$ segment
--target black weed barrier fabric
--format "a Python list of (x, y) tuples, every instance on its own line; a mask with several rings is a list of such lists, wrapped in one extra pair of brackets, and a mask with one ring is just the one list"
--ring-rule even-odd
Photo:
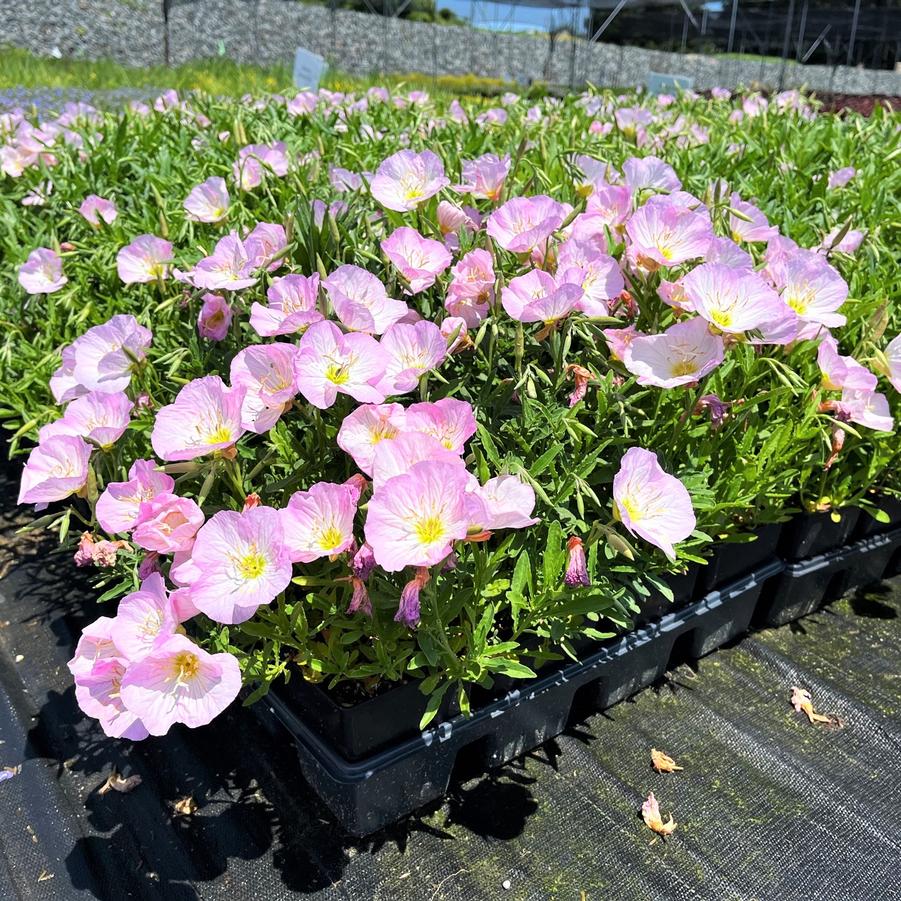
[[(176, 726), (169, 736), (132, 744), (108, 739), (78, 711), (66, 666), (80, 627), (99, 614), (72, 563), (44, 540), (14, 532), (26, 519), (6, 506), (0, 534), (0, 766), (21, 768), (0, 784), (0, 899), (275, 899), (289, 897), (447, 901), (490, 899), (877, 899), (901, 897), (901, 813), (900, 582), (842, 600), (792, 626), (760, 632), (691, 666), (680, 666), (660, 685), (579, 724), (535, 752), (491, 775), (457, 778), (449, 799), (378, 835), (356, 841), (341, 834), (299, 775), (293, 749), (267, 712), (232, 708), (208, 728), (194, 732)], [(679, 824), (670, 840), (655, 838), (637, 814), (649, 790)], [(812, 725), (788, 705), (793, 685), (810, 689), (817, 709), (840, 717), (841, 729)], [(666, 750), (685, 770), (661, 776), (650, 769), (650, 747)], [(130, 793), (98, 792), (113, 769), (143, 781)], [(174, 805), (190, 796), (197, 812), (179, 816)]]

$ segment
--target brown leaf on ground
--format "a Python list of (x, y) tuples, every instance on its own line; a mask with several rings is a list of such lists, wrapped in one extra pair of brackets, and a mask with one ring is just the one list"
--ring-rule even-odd
[(114, 769), (104, 783), (98, 790), (98, 794), (104, 795), (111, 791), (123, 793), (128, 793), (134, 790), (142, 781), (141, 776), (137, 774), (127, 777), (123, 777)]
[(791, 703), (796, 712), (803, 713), (806, 715), (810, 723), (826, 725), (833, 727), (840, 728), (843, 724), (839, 717), (832, 715), (826, 715), (815, 712), (813, 705), (812, 696), (808, 690), (794, 685), (792, 689)]
[(652, 748), (651, 751), (651, 760), (653, 768), (658, 772), (663, 773), (670, 773), (684, 769), (683, 767), (676, 764), (675, 760), (662, 751)]
[(192, 796), (189, 795), (176, 801), (173, 806), (174, 812), (176, 816), (186, 816), (194, 814), (198, 808), (197, 803)]
[(678, 827), (671, 814), (667, 822), (664, 822), (660, 813), (658, 801), (651, 791), (641, 808), (641, 815), (646, 825), (654, 832), (664, 837), (670, 836)]

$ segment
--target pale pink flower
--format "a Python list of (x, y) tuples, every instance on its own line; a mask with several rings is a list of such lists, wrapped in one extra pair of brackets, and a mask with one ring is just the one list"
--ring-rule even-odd
[(218, 223), (226, 217), (229, 209), (230, 199), (224, 178), (213, 176), (193, 188), (185, 200), (184, 205), (188, 220), (205, 223)]
[(839, 355), (837, 341), (830, 334), (826, 334), (818, 345), (817, 362), (823, 376), (824, 387), (828, 390), (841, 390), (845, 388), (863, 391), (875, 391), (878, 381), (876, 376), (852, 357)]
[(175, 485), (174, 479), (166, 473), (159, 471), (155, 462), (151, 460), (136, 460), (129, 471), (129, 480), (125, 482), (110, 482), (98, 499), (95, 510), (98, 521), (103, 529), (110, 534), (129, 532), (137, 522), (141, 504), (164, 492), (172, 492)]
[(806, 253), (789, 258), (775, 273), (777, 287), (781, 292), (783, 300), (794, 310), (803, 322), (799, 337), (814, 337), (823, 327), (833, 328), (845, 325), (846, 317), (837, 311), (847, 299), (848, 285), (839, 274), (821, 255)]
[(269, 145), (261, 144), (248, 145), (240, 149), (238, 158), (233, 167), (233, 173), (236, 181), (243, 190), (249, 190), (261, 184), (264, 174), (270, 174), (280, 177), (287, 175), (289, 164), (286, 152), (286, 145), (282, 142), (275, 142)]
[(511, 165), (511, 159), (509, 155), (499, 157), (494, 154), (486, 154), (473, 160), (465, 160), (462, 164), (462, 184), (455, 186), (455, 190), (461, 193), (470, 193), (474, 198), (488, 200), (495, 202), (499, 200), (502, 192), (504, 183), (510, 171)]
[(51, 249), (42, 247), (34, 250), (30, 253), (25, 263), (20, 266), (18, 272), (18, 281), (28, 294), (49, 294), (60, 290), (68, 281), (62, 270), (62, 262), (58, 254)]
[(670, 560), (676, 560), (674, 545), (690, 536), (696, 523), (690, 496), (681, 481), (663, 470), (655, 453), (634, 446), (626, 452), (613, 482), (613, 495), (616, 514), (628, 530), (664, 551)]
[(215, 294), (206, 294), (202, 297), (203, 302), (198, 318), (198, 331), (201, 336), (212, 341), (222, 341), (228, 334), (233, 316), (232, 308), (224, 298)]
[(828, 189), (833, 190), (846, 186), (857, 174), (855, 167), (845, 167), (831, 173), (828, 178), (827, 185)]
[[(500, 529), (520, 529), (536, 524), (540, 520), (531, 516), (535, 505), (535, 495), (532, 487), (513, 475), (503, 475), (489, 480), (482, 486), (474, 488), (470, 493), (470, 502), (468, 508), (470, 519), (470, 531), (494, 531)], [(476, 503), (470, 503), (474, 499)]]
[(48, 438), (31, 451), (22, 473), (18, 500), (18, 504), (33, 504), (43, 507), (54, 501), (62, 500), (83, 488), (87, 482), (89, 470), (89, 460), (92, 450), (91, 446), (80, 437), (67, 435), (58, 435)]
[(754, 270), (754, 262), (751, 256), (730, 238), (714, 237), (711, 241), (705, 256), (705, 263), (716, 263), (736, 269)]
[(847, 254), (854, 254), (859, 248), (866, 236), (865, 232), (853, 229), (847, 230), (840, 240), (836, 240), (844, 227), (835, 227), (826, 234), (817, 250), (824, 253), (840, 252)]
[(718, 101), (722, 101), (731, 99), (732, 93), (727, 89), (717, 86), (716, 86), (711, 89), (711, 98)]
[(364, 534), (379, 566), (390, 572), (397, 572), (408, 566), (427, 567), (441, 562), (451, 553), (453, 542), (466, 537), (469, 526), (465, 496), (470, 477), (462, 466), (439, 462), (425, 461), (414, 465), (407, 474), (395, 476), (375, 491), (369, 502)]
[(151, 332), (139, 324), (133, 316), (120, 313), (101, 325), (93, 327), (78, 338), (63, 353), (63, 364), (54, 374), (50, 385), (59, 403), (91, 391), (111, 393), (122, 392), (129, 386), (133, 368), (146, 358), (146, 349), (150, 344), (152, 337)]
[(379, 166), (370, 184), (373, 197), (387, 209), (402, 212), (414, 210), (422, 203), (439, 192), (443, 188), (450, 184), (441, 161), (431, 150), (418, 153), (408, 150), (402, 150), (385, 159)]
[(623, 327), (619, 327), (603, 329), (602, 331), (608, 346), (612, 359), (621, 361), (624, 359), (628, 349), (632, 342), (638, 337), (643, 337), (643, 333), (640, 333), (634, 325), (631, 324)]
[(134, 239), (131, 243), (118, 251), (116, 259), (118, 276), (124, 284), (149, 283), (167, 278), (174, 249), (171, 242), (150, 234), (143, 234)]
[(668, 388), (697, 382), (720, 364), (724, 357), (724, 344), (721, 337), (710, 333), (707, 322), (699, 316), (691, 319), (674, 324), (661, 334), (649, 335), (635, 337), (625, 350), (623, 361), (629, 372), (636, 376), (639, 384)]
[(387, 355), (376, 340), (369, 335), (356, 333), (345, 335), (332, 322), (324, 321), (311, 325), (301, 338), (298, 355), (295, 361), (295, 376), (300, 393), (311, 403), (323, 410), (333, 406), (339, 392), (348, 394), (361, 403), (382, 403), (385, 395), (376, 387), (384, 374), (388, 363)]
[(681, 279), (682, 290), (690, 303), (690, 308), (722, 332), (732, 334), (741, 334), (780, 321), (796, 320), (795, 314), (773, 290), (756, 273), (731, 267), (717, 263), (706, 263), (694, 268)]
[(623, 132), (626, 136), (634, 138), (637, 132), (641, 127), (649, 125), (654, 121), (654, 116), (650, 111), (637, 107), (627, 107), (625, 108), (617, 108), (614, 112), (614, 118), (618, 129)]
[[(603, 226), (607, 225), (614, 232), (620, 230), (630, 215), (632, 208), (632, 195), (630, 190), (627, 186), (603, 184), (597, 187), (593, 194), (588, 198), (584, 222), (590, 223), (595, 227), (600, 226), (599, 232), (603, 232)], [(581, 217), (577, 217), (573, 222), (574, 227)]]
[(303, 91), (298, 93), (290, 100), (286, 104), (287, 111), (293, 116), (307, 115), (315, 111), (319, 101), (318, 95), (310, 91)]
[(151, 436), (151, 443), (157, 456), (167, 461), (189, 460), (231, 447), (246, 431), (241, 423), (241, 412), (245, 391), (243, 387), (228, 388), (218, 376), (207, 376), (192, 381), (182, 387), (173, 403), (163, 407), (158, 411)]
[(157, 642), (165, 640), (175, 633), (178, 621), (162, 577), (158, 572), (146, 578), (138, 591), (125, 595), (120, 602), (109, 631), (110, 638), (119, 654), (131, 663), (147, 657)]
[(456, 234), (465, 229), (470, 232), (473, 227), (473, 223), (466, 211), (452, 203), (448, 201), (440, 201), (436, 211), (436, 218), (439, 229), (447, 244), (455, 249), (459, 247), (459, 239)]
[(389, 298), (384, 285), (378, 278), (364, 269), (353, 265), (341, 265), (323, 281), (323, 286), (340, 321), (350, 330), (381, 334), (391, 325), (403, 319), (410, 311), (404, 302)]
[(488, 312), (489, 306), (494, 297), (495, 277), (491, 255), (483, 249), (474, 249), (462, 257), (451, 270), (451, 280), (444, 306), (452, 315), (462, 317), (470, 328), (476, 328)]
[(247, 247), (234, 231), (217, 242), (213, 254), (199, 261), (193, 270), (185, 275), (195, 287), (212, 291), (223, 290), (235, 291), (254, 285), (257, 280), (255, 273), (256, 267)]
[(894, 427), (893, 419), (889, 403), (884, 394), (868, 389), (857, 389), (846, 386), (843, 390), (841, 399), (836, 405), (839, 413), (851, 421), (877, 431), (892, 432)]
[(229, 653), (210, 654), (179, 633), (156, 645), (151, 653), (140, 661), (129, 666), (121, 680), (121, 698), (129, 712), (139, 717), (150, 735), (165, 735), (176, 722), (194, 728), (206, 725), (234, 701), (242, 686), (240, 668), (237, 659)]
[(292, 562), (308, 563), (323, 557), (331, 557), (349, 550), (354, 543), (353, 526), (359, 495), (350, 485), (320, 482), (311, 486), (309, 490), (296, 492), (292, 495), (286, 508), (279, 511), (289, 557)]
[(310, 324), (320, 321), (324, 318), (317, 305), (320, 280), (319, 275), (315, 273), (309, 277), (293, 274), (273, 279), (267, 291), (267, 306), (255, 302), (251, 308), (250, 325), (260, 335), (266, 337), (293, 334), (305, 330)]
[(337, 435), (337, 445), (352, 457), (357, 466), (366, 474), (371, 475), (376, 446), (381, 442), (395, 439), (405, 427), (405, 412), (403, 406), (397, 403), (389, 404), (363, 404), (343, 419)]
[(259, 606), (268, 604), (289, 585), (292, 574), (291, 560), (287, 549), (280, 512), (268, 506), (257, 506), (243, 512), (221, 511), (208, 520), (198, 532), (190, 555), (191, 599), (196, 608), (217, 622), (229, 624), (243, 622), (253, 616)]
[(99, 660), (92, 666), (89, 672), (77, 674), (75, 678), (75, 694), (77, 702), (82, 711), (98, 720), (105, 734), (110, 737), (140, 740), (148, 736), (148, 731), (138, 716), (126, 708), (121, 696), (121, 684), (126, 671), (126, 661), (121, 657), (117, 656)]
[(582, 296), (577, 305), (577, 309), (589, 317), (604, 317), (609, 316), (608, 302), (619, 296), (626, 287), (621, 269), (615, 259), (598, 251), (594, 245), (571, 238), (559, 246), (557, 253), (557, 282), (576, 284), (582, 289)]
[(172, 554), (190, 550), (197, 532), (203, 524), (205, 518), (202, 511), (195, 501), (167, 492), (160, 492), (140, 504), (132, 537), (135, 543), (143, 549), (163, 554)]
[(414, 323), (398, 323), (389, 327), (381, 339), (380, 346), (386, 357), (384, 374), (377, 388), (386, 395), (402, 394), (414, 389), (423, 374), (439, 367), (447, 355), (446, 342), (438, 326), (427, 320), (421, 320)]
[(114, 202), (91, 193), (82, 202), (79, 207), (79, 212), (86, 221), (95, 228), (100, 226), (101, 221), (109, 225), (118, 218), (118, 211)]
[(287, 246), (287, 237), (285, 229), (280, 223), (259, 222), (244, 238), (244, 247), (253, 270), (265, 267), (270, 272), (279, 268), (283, 262), (282, 256)]
[(120, 653), (112, 641), (111, 632), (114, 621), (111, 617), (101, 616), (83, 629), (75, 650), (73, 658), (67, 663), (67, 667), (73, 676), (86, 675), (91, 671), (95, 663), (117, 657)]
[(241, 412), (241, 424), (243, 428), (261, 435), (272, 428), (297, 394), (294, 365), (300, 351), (293, 345), (285, 343), (275, 343), (249, 346), (235, 355), (231, 363), (230, 380), (233, 387), (242, 387), (245, 391)]
[(380, 243), (382, 250), (408, 283), (410, 292), (416, 294), (432, 286), (438, 276), (447, 269), (451, 262), (451, 255), (443, 243), (435, 240), (424, 238), (416, 229), (408, 227), (400, 227)]
[(531, 197), (515, 197), (505, 203), (489, 216), (487, 224), (487, 232), (502, 249), (517, 253), (528, 253), (548, 239), (562, 224), (567, 214), (567, 207), (544, 194)]
[[(372, 469), (372, 484), (375, 491), (379, 490), (385, 483), (396, 476), (408, 473), (417, 464), (423, 462), (440, 462), (464, 468), (464, 464), (461, 455), (443, 446), (439, 440), (422, 432), (410, 432), (404, 431), (392, 440), (380, 442), (374, 449)], [(470, 475), (472, 489), (478, 488), (478, 481)]]
[(119, 392), (113, 393), (91, 392), (72, 401), (67, 407), (62, 418), (41, 428), (39, 438), (41, 442), (55, 435), (66, 435), (82, 437), (104, 448), (108, 448), (117, 441), (128, 427), (133, 404), (126, 394)]
[(626, 160), (623, 165), (624, 183), (635, 195), (644, 190), (667, 193), (677, 191), (681, 188), (681, 183), (671, 166), (654, 155), (641, 158), (632, 157)]
[(470, 403), (454, 398), (443, 398), (435, 402), (425, 402), (414, 404), (407, 408), (402, 428), (406, 432), (419, 432), (436, 439), (444, 448), (459, 455), (463, 455), (466, 441), (475, 434), (477, 427), (473, 409)]
[(364, 185), (363, 179), (359, 174), (342, 167), (329, 166), (329, 180), (333, 188), (340, 193), (360, 191)]
[(549, 324), (564, 318), (576, 309), (584, 294), (580, 285), (568, 283), (559, 284), (552, 275), (542, 270), (534, 269), (524, 275), (513, 278), (502, 290), (502, 304), (505, 310), (512, 318), (524, 322), (541, 322)]
[(704, 256), (713, 235), (709, 217), (677, 204), (656, 203), (643, 205), (631, 217), (625, 226), (629, 241), (630, 259), (634, 258), (642, 266), (653, 269), (662, 266), (673, 266)]
[(888, 370), (888, 377), (892, 385), (897, 391), (901, 392), (901, 333), (887, 345), (884, 352)]
[(730, 212), (729, 226), (733, 240), (737, 243), (746, 242), (750, 243), (759, 242), (767, 242), (778, 235), (778, 228), (770, 226), (766, 216), (759, 208), (749, 202), (743, 201), (737, 193), (731, 194), (730, 209), (739, 212), (741, 216), (736, 215), (735, 212)]

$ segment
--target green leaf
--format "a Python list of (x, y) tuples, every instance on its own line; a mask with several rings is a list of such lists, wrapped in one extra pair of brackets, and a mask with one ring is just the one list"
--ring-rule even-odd
[(445, 682), (434, 691), (430, 695), (425, 709), (419, 723), (419, 731), (424, 730), (437, 714), (441, 706), (445, 694), (451, 683)]

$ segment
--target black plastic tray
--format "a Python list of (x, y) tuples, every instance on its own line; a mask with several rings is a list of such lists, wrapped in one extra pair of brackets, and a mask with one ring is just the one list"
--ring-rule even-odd
[(740, 543), (736, 542), (724, 543), (717, 547), (705, 566), (700, 569), (698, 583), (700, 594), (704, 594), (729, 583), (753, 571), (758, 567), (775, 559), (783, 529), (783, 523), (771, 523), (754, 528), (750, 533), (756, 536), (754, 541)]
[[(794, 562), (804, 560), (844, 546), (848, 543), (856, 525), (861, 511), (855, 507), (845, 507), (833, 512), (801, 513), (785, 524), (780, 541), (779, 554), (785, 561)], [(833, 520), (833, 513), (838, 513), (840, 517), (838, 521)]]
[(855, 528), (854, 539), (861, 538), (884, 532), (892, 531), (901, 525), (901, 498), (882, 495), (875, 498), (875, 506), (887, 514), (890, 520), (886, 523), (879, 522), (866, 508), (862, 508)]
[(780, 626), (812, 612), (824, 603), (840, 596), (850, 589), (878, 581), (885, 576), (893, 574), (889, 571), (894, 557), (901, 551), (901, 529), (879, 534), (799, 562), (786, 563), (784, 570), (755, 616), (754, 626)]
[(501, 765), (561, 733), (566, 726), (578, 693), (580, 713), (602, 709), (626, 698), (661, 677), (673, 661), (703, 656), (747, 630), (766, 582), (781, 574), (783, 563), (774, 561), (727, 587), (636, 630), (585, 658), (533, 681), (467, 716), (462, 715), (359, 761), (349, 761), (321, 738), (282, 697), (269, 695), (268, 704), (295, 739), (303, 775), (349, 833), (360, 836), (376, 831), (444, 795), (460, 758), (483, 769)]

